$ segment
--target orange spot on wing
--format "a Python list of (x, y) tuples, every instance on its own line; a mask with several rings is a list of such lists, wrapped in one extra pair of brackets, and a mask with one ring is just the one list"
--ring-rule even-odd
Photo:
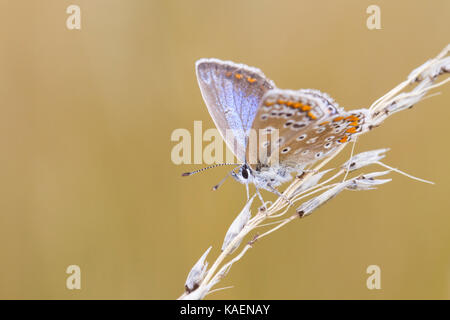
[(235, 77), (238, 79), (242, 79), (243, 78), (242, 74), (235, 74)]
[(278, 104), (284, 104), (287, 102), (285, 100), (279, 99), (277, 100)]
[(271, 102), (267, 101), (263, 104), (265, 104), (265, 106), (271, 106), (275, 104), (275, 102)]
[(348, 133), (355, 133), (356, 132), (356, 128), (354, 127), (352, 127), (348, 129), (345, 131)]
[(333, 122), (337, 122), (342, 120), (345, 118), (343, 117), (337, 117), (333, 119)]
[(233, 73), (229, 71), (225, 73), (226, 77), (230, 77), (232, 74)]
[(302, 107), (302, 111), (307, 111), (311, 110), (311, 106), (303, 105)]
[(288, 106), (293, 106), (294, 104), (294, 102), (292, 101), (287, 101), (286, 104)]
[(358, 117), (354, 115), (351, 115), (345, 118), (347, 121), (355, 122), (353, 121), (359, 121), (359, 118)]
[(329, 123), (329, 121), (324, 121), (326, 122), (323, 122), (319, 124), (320, 126), (325, 125)]
[(358, 121), (355, 121), (348, 124), (350, 126), (358, 126)]
[(311, 112), (309, 112), (307, 113), (308, 117), (309, 117), (313, 120), (314, 120), (318, 118)]
[(348, 141), (348, 136), (344, 136), (343, 138), (339, 140), (339, 142), (344, 143)]
[(248, 77), (247, 80), (249, 83), (253, 83), (257, 80), (254, 78)]
[(304, 105), (301, 104), (303, 103), (297, 102), (293, 104), (293, 107), (296, 108), (300, 108)]

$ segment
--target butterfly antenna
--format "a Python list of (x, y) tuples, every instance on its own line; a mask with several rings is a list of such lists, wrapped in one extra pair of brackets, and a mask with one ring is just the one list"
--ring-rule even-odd
[(190, 176), (197, 173), (202, 172), (206, 170), (222, 166), (229, 165), (238, 165), (240, 164), (232, 163), (223, 163), (221, 164), (217, 164), (207, 167), (197, 170), (190, 172), (186, 172), (181, 175), (184, 176)]

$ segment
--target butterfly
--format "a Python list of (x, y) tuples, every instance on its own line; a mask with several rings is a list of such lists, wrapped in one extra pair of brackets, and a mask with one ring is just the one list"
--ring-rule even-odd
[(241, 163), (237, 172), (232, 170), (230, 174), (234, 179), (247, 186), (247, 197), (249, 184), (253, 183), (257, 189), (265, 189), (280, 195), (276, 187), (292, 179), (292, 173), (302, 173), (307, 167), (328, 156), (341, 145), (349, 142), (358, 135), (370, 130), (370, 115), (367, 109), (354, 110), (348, 112), (341, 108), (329, 95), (313, 89), (285, 90), (277, 88), (274, 82), (266, 77), (259, 69), (242, 64), (216, 59), (201, 59), (196, 62), (196, 74), (201, 93), (210, 114), (223, 139)]

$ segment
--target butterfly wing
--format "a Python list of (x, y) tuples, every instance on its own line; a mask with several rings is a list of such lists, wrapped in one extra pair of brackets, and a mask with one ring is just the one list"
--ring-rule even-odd
[[(259, 163), (263, 165), (273, 165), (275, 160), (283, 166), (297, 170), (301, 170), (307, 165), (325, 157), (335, 150), (338, 146), (351, 140), (352, 136), (362, 133), (367, 129), (368, 115), (365, 109), (347, 112), (341, 108), (327, 95), (315, 90), (301, 90), (297, 91), (274, 89), (266, 93), (261, 101), (261, 105), (255, 117), (253, 127), (255, 131), (261, 129), (266, 136), (258, 141), (258, 149), (249, 148), (249, 159), (257, 158)], [(278, 140), (272, 138), (274, 129), (278, 129)], [(260, 153), (255, 155), (255, 150)]]
[(204, 100), (211, 116), (216, 126), (229, 147), (240, 161), (244, 161), (247, 144), (247, 136), (253, 122), (262, 98), (267, 91), (275, 87), (274, 83), (265, 77), (263, 73), (258, 69), (241, 64), (215, 59), (199, 59), (196, 64), (196, 70), (198, 82)]

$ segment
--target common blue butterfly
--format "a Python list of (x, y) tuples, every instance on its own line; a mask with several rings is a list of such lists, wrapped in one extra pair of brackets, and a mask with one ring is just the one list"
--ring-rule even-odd
[[(310, 165), (332, 153), (339, 145), (347, 143), (355, 136), (369, 130), (370, 116), (367, 108), (348, 112), (338, 106), (330, 96), (317, 90), (303, 89), (297, 91), (280, 89), (258, 69), (242, 64), (214, 59), (199, 59), (196, 64), (197, 78), (202, 95), (213, 121), (229, 147), (241, 163), (238, 172), (231, 171), (231, 175), (238, 181), (247, 185), (252, 182), (258, 189), (265, 189), (279, 194), (275, 187), (291, 179), (294, 172), (301, 173)], [(249, 137), (252, 132), (263, 132), (264, 138), (259, 137), (256, 148), (249, 148)], [(274, 143), (273, 137), (275, 131), (278, 137)]]

